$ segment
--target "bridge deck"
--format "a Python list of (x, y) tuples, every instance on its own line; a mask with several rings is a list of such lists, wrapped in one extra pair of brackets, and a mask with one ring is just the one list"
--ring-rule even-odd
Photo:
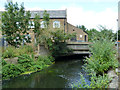
[(67, 47), (68, 47), (73, 50), (73, 54), (90, 54), (89, 49), (89, 44), (93, 44), (90, 42), (67, 42)]

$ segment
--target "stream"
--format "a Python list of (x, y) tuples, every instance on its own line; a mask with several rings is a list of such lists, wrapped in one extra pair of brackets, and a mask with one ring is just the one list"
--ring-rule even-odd
[[(89, 78), (89, 77), (86, 73), (82, 68), (83, 64), (84, 66), (83, 58), (79, 58), (81, 57), (77, 58), (61, 58), (61, 60), (57, 60), (56, 59), (55, 64), (52, 65), (47, 68), (44, 69), (39, 72), (34, 73), (27, 75), (20, 76), (12, 79), (11, 80), (3, 81), (3, 86), (1, 87), (6, 88), (71, 88), (73, 83), (74, 84), (81, 83), (79, 82), (80, 80), (80, 74), (83, 74), (84, 77), (86, 82), (89, 84), (90, 83)], [(76, 57), (75, 55), (74, 57)]]

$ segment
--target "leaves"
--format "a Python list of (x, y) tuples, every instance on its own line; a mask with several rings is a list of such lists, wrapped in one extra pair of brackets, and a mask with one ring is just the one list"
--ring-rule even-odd
[[(17, 3), (13, 4), (13, 2), (8, 2), (5, 6), (6, 11), (2, 13), (2, 31), (4, 36), (5, 34), (6, 40), (8, 43), (8, 44), (16, 47), (22, 43), (23, 39), (25, 39), (24, 34), (26, 34), (29, 30), (28, 25), (29, 27), (29, 19), (31, 15), (29, 11), (26, 11), (25, 13), (25, 9), (22, 3), (20, 8), (19, 8)], [(28, 40), (27, 42), (29, 42)], [(18, 38), (20, 39), (17, 39)]]

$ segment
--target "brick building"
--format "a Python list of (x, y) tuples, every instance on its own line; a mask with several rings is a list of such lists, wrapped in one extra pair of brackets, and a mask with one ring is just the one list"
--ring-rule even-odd
[[(67, 22), (67, 10), (47, 10), (47, 12), (49, 15), (50, 20), (49, 25), (49, 29), (52, 30), (56, 30), (56, 28), (60, 30), (63, 30), (65, 34), (66, 33), (76, 33), (76, 38), (71, 39), (71, 41), (82, 42), (87, 42), (88, 40), (88, 34), (81, 29), (78, 28)], [(44, 10), (39, 10), (35, 11), (30, 11), (31, 15), (30, 19), (31, 19), (32, 22), (34, 19), (36, 14), (40, 15), (40, 18), (41, 28), (44, 28), (44, 24), (43, 17)], [(31, 37), (32, 41), (32, 46), (34, 42), (34, 34), (32, 30), (33, 27), (34, 29), (34, 26), (32, 26), (30, 32), (29, 33)], [(35, 24), (33, 22), (31, 23)]]
[[(67, 22), (67, 14), (66, 10), (47, 10), (47, 12), (49, 15), (50, 20), (49, 25), (49, 29), (52, 30), (56, 30), (56, 28), (60, 30), (64, 30), (64, 33), (76, 33), (76, 38), (71, 39), (71, 41), (86, 42), (88, 41), (88, 34), (81, 29), (78, 28)], [(39, 10), (41, 11), (38, 10), (36, 11), (30, 11), (31, 15), (31, 20), (33, 21), (35, 17), (36, 14), (40, 15), (40, 18), (41, 28), (44, 28), (44, 23), (43, 22), (45, 21), (42, 21), (43, 17), (44, 10)], [(33, 36), (33, 34), (31, 31), (30, 35)]]

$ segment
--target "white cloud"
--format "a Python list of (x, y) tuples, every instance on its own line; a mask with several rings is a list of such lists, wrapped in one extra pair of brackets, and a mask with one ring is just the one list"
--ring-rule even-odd
[[(106, 26), (106, 28), (111, 29), (115, 30), (114, 31), (114, 33), (117, 29), (117, 21), (116, 21), (118, 17), (118, 16), (117, 12), (113, 11), (111, 8), (107, 8), (103, 11), (99, 12), (91, 11), (85, 11), (82, 7), (78, 7), (72, 6), (73, 7), (68, 7), (67, 10), (67, 18), (68, 22), (76, 26), (77, 25), (84, 25), (89, 29), (94, 28), (98, 29), (98, 25)], [(65, 9), (65, 7), (62, 7), (62, 9)]]

